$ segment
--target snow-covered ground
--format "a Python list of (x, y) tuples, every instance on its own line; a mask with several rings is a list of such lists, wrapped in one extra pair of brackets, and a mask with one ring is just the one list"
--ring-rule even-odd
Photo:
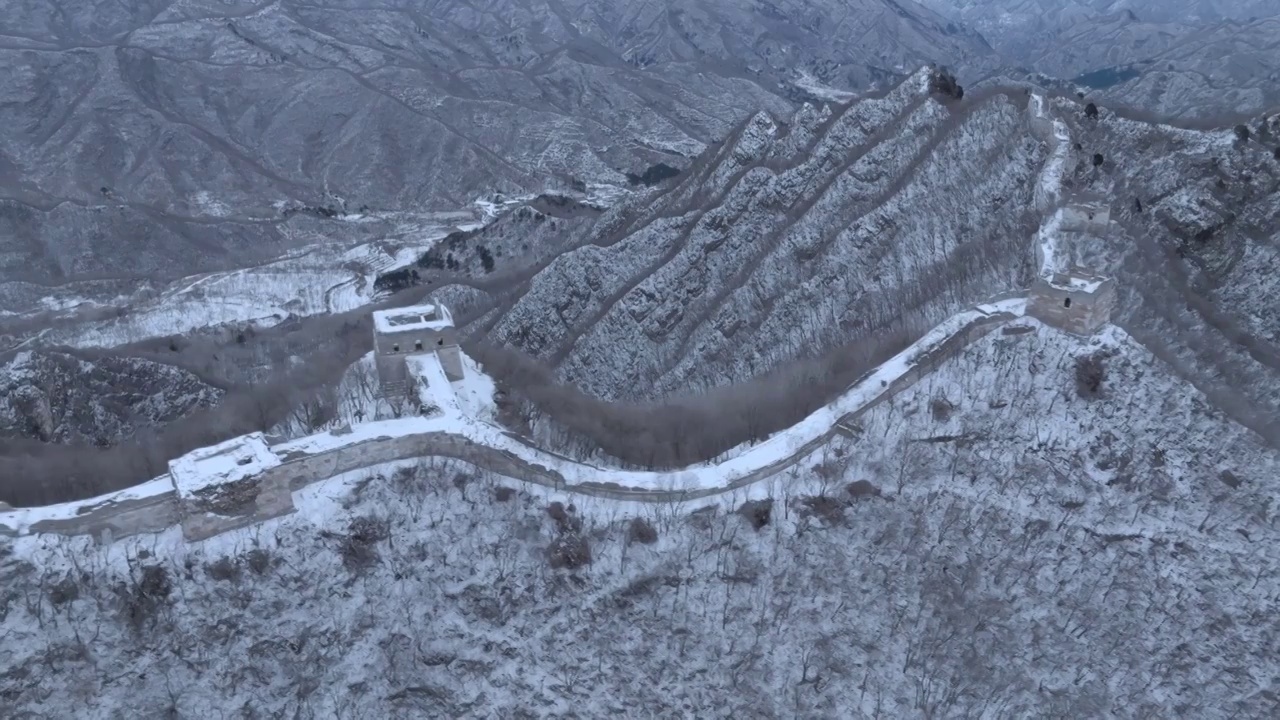
[[(1277, 459), (1118, 330), (1084, 341), (1022, 319), (1032, 333), (988, 336), (913, 387), (863, 416), (858, 438), (839, 438), (776, 480), (706, 503), (638, 505), (556, 494), (444, 461), (399, 462), (337, 477), (296, 492), (297, 513), (188, 545), (177, 529), (100, 546), (86, 538), (26, 537), (0, 550), (0, 704), (7, 713), (87, 717), (212, 716), (226, 708), (315, 717), (518, 717), (635, 715), (670, 717), (1268, 717), (1274, 703), (1280, 534), (1266, 502)], [(1076, 356), (1105, 353), (1107, 378), (1098, 397), (1080, 397), (1073, 388)], [(586, 548), (590, 561), (571, 571), (551, 567), (568, 543)]]
[(374, 298), (374, 283), (379, 275), (413, 264), (439, 240), (456, 230), (473, 230), (484, 226), (504, 210), (532, 199), (531, 195), (476, 199), (470, 212), (439, 213), (426, 218), (405, 214), (388, 214), (375, 217), (356, 214), (340, 216), (344, 222), (358, 223), (375, 220), (390, 223), (394, 229), (383, 240), (352, 245), (336, 238), (300, 247), (270, 262), (251, 267), (187, 277), (160, 288), (148, 288), (132, 296), (93, 299), (73, 294), (55, 294), (45, 298), (39, 310), (58, 313), (94, 310), (101, 316), (107, 308), (119, 307), (119, 311), (91, 322), (66, 322), (40, 334), (41, 341), (78, 347), (111, 347), (163, 336), (228, 325), (272, 326), (291, 316), (299, 317), (349, 311), (371, 303)]
[(839, 103), (849, 102), (857, 97), (857, 93), (837, 89), (823, 84), (809, 73), (802, 70), (797, 70), (795, 78), (792, 82), (795, 86), (818, 98)]

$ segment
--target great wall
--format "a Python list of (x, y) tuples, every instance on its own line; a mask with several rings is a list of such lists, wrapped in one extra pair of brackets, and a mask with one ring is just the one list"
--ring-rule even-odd
[(719, 495), (779, 476), (840, 435), (856, 435), (857, 418), (918, 382), (936, 367), (1003, 325), (1028, 317), (1069, 333), (1088, 336), (1108, 324), (1115, 300), (1114, 282), (1070, 263), (1066, 245), (1074, 237), (1099, 237), (1109, 232), (1109, 209), (1095, 198), (1062, 198), (1061, 176), (1071, 157), (1065, 123), (1050, 118), (1042, 96), (1032, 95), (1028, 109), (1032, 131), (1051, 148), (1036, 189), (1034, 202), (1046, 218), (1032, 245), (1037, 276), (1028, 291), (1006, 292), (943, 321), (915, 343), (853, 384), (838, 398), (796, 425), (719, 463), (662, 472), (625, 471), (574, 461), (538, 448), (496, 424), (468, 415), (457, 401), (451, 384), (462, 378), (463, 368), (449, 311), (439, 304), (386, 311), (375, 316), (374, 352), (384, 393), (417, 394), (421, 405), (437, 409), (433, 416), (368, 422), (271, 446), (260, 432), (191, 452), (171, 462), (167, 473), (132, 488), (88, 500), (46, 507), (11, 509), (0, 504), (0, 537), (39, 534), (91, 536), (104, 544), (125, 536), (161, 532), (180, 524), (187, 541), (194, 542), (293, 512), (293, 492), (338, 475), (391, 462), (435, 456), (456, 459), (515, 481), (535, 484), (560, 492), (625, 501), (655, 503), (676, 502)]

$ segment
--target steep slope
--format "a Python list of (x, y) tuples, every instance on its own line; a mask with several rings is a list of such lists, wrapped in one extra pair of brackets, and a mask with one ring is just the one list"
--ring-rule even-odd
[[(0, 546), (1, 706), (12, 713), (76, 714), (89, 687), (101, 713), (204, 715), (226, 707), (289, 715), (470, 716), (537, 717), (621, 714), (769, 717), (868, 715), (933, 716), (1267, 717), (1275, 702), (1279, 529), (1270, 500), (1279, 460), (1121, 332), (1085, 342), (1033, 325), (1030, 333), (991, 336), (940, 368), (930, 379), (864, 418), (863, 435), (820, 450), (792, 478), (704, 509), (678, 504), (628, 508), (587, 499), (548, 497), (458, 464), (423, 461), (340, 478), (299, 492), (300, 513), (189, 546), (172, 533), (102, 544), (27, 537)], [(1076, 389), (1076, 357), (1105, 355), (1106, 377), (1099, 394), (1083, 398)]]
[(748, 379), (800, 356), (810, 355), (905, 324), (924, 327), (994, 292), (1021, 286), (1030, 256), (1028, 240), (1037, 223), (1029, 190), (1044, 158), (1044, 148), (1025, 131), (1024, 98), (995, 93), (946, 104), (928, 93), (930, 73), (923, 71), (887, 94), (833, 109), (804, 108), (786, 126), (761, 113), (747, 122), (675, 184), (609, 212), (580, 232), (576, 248), (542, 264), (527, 284), (495, 297), (477, 332), (514, 345), (558, 368), (561, 378), (606, 399), (641, 399)]
[[(926, 72), (885, 95), (834, 108), (801, 110), (788, 124), (758, 114), (676, 181), (599, 217), (567, 225), (568, 251), (540, 259), (528, 274), (500, 276), (491, 296), (470, 288), (453, 296), (481, 321), (471, 327), (473, 338), (506, 342), (556, 368), (560, 378), (607, 400), (644, 400), (730, 384), (858, 340), (868, 342), (905, 328), (919, 330), (962, 305), (1026, 284), (1031, 237), (1040, 220), (1031, 192), (1049, 155), (1027, 123), (1028, 96), (1023, 90), (992, 88), (971, 93), (960, 103), (928, 95)], [(1105, 108), (1096, 120), (1073, 98), (1057, 100), (1052, 110), (1065, 118), (1070, 138), (1061, 170), (1066, 192), (1087, 191), (1109, 198), (1118, 223), (1086, 264), (1119, 275), (1123, 294), (1145, 287), (1213, 306), (1184, 320), (1195, 332), (1222, 333), (1255, 369), (1259, 397), (1280, 391), (1269, 344), (1275, 342), (1277, 317), (1266, 299), (1274, 282), (1260, 271), (1275, 246), (1279, 131), (1252, 122), (1249, 141), (1239, 141), (1232, 130), (1195, 131), (1119, 117)], [(1119, 312), (1175, 313), (1188, 302), (1159, 301), (1128, 298)], [(1203, 381), (1230, 384), (1241, 376), (1204, 367)], [(484, 235), (476, 239), (512, 252), (512, 241)]]
[(1280, 14), (1245, 23), (1225, 22), (1185, 34), (1159, 53), (1143, 57), (1136, 67), (1137, 76), (1103, 90), (1105, 97), (1154, 112), (1163, 117), (1217, 118), (1226, 112), (1254, 114), (1280, 107)]
[(1071, 186), (1111, 197), (1116, 227), (1113, 242), (1095, 254), (1094, 262), (1107, 263), (1118, 278), (1122, 298), (1119, 310), (1122, 326), (1212, 396), (1219, 405), (1275, 442), (1280, 438), (1280, 344), (1280, 318), (1275, 311), (1276, 280), (1270, 268), (1280, 243), (1280, 164), (1275, 149), (1280, 143), (1274, 121), (1245, 141), (1230, 129), (1203, 131), (1182, 130), (1120, 117), (1105, 108), (1092, 120), (1073, 100), (1055, 103), (1079, 146), (1066, 180)]
[[(785, 112), (806, 92), (788, 83), (798, 72), (856, 88), (896, 78), (928, 59), (990, 69), (993, 56), (979, 38), (965, 34), (919, 6), (869, 0), (835, 11), (828, 0), (742, 6), (731, 2), (609, 4), (536, 0), (484, 8), (450, 1), (419, 9), (394, 2), (225, 4), (157, 1), (121, 10), (108, 4), (75, 4), (56, 14), (26, 5), (0, 47), (0, 60), (7, 69), (0, 119), (9, 129), (0, 145), (0, 279), (58, 283), (73, 278), (179, 274), (249, 265), (315, 239), (291, 212), (307, 209), (321, 217), (320, 235), (366, 234), (371, 229), (334, 221), (335, 214), (458, 209), (484, 191), (540, 190), (550, 179), (573, 177), (617, 184), (661, 161), (678, 166), (754, 111)], [(861, 38), (857, 43), (815, 42), (834, 35)]]
[(190, 373), (169, 365), (133, 358), (109, 356), (94, 358), (53, 351), (20, 352), (0, 368), (0, 438), (30, 438), (59, 443), (90, 443), (107, 446), (133, 436), (137, 431), (165, 425), (197, 408), (215, 405), (223, 393)]

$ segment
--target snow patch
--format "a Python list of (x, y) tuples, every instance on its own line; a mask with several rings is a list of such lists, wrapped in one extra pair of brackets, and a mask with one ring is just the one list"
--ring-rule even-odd
[(806, 71), (801, 70), (797, 72), (797, 79), (792, 81), (795, 86), (818, 98), (839, 103), (849, 102), (858, 96), (854, 93), (830, 87), (823, 84)]
[(170, 475), (166, 474), (149, 481), (124, 489), (86, 500), (40, 507), (0, 509), (0, 528), (8, 528), (20, 535), (28, 534), (32, 526), (43, 521), (68, 520), (88, 513), (96, 508), (157, 496), (175, 490)]
[(268, 446), (261, 432), (235, 438), (215, 445), (194, 450), (170, 462), (169, 467), (173, 485), (182, 496), (190, 496), (197, 490), (215, 485), (235, 483), (250, 479), (281, 463), (280, 459)]

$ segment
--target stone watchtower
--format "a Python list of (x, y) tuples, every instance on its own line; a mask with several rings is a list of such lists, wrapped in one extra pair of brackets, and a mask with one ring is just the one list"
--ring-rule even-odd
[(1028, 307), (1028, 314), (1053, 327), (1078, 335), (1090, 335), (1097, 332), (1110, 322), (1110, 317), (1116, 302), (1115, 280), (1091, 274), (1078, 268), (1046, 278), (1039, 276), (1032, 285)]
[(383, 394), (388, 397), (403, 395), (408, 391), (409, 375), (406, 359), (411, 356), (432, 353), (436, 354), (446, 377), (451, 381), (463, 380), (464, 373), (453, 320), (447, 308), (438, 302), (428, 304), (373, 312), (375, 361)]
[(1074, 193), (1057, 211), (1053, 220), (1043, 228), (1035, 248), (1036, 262), (1040, 271), (1030, 290), (1027, 313), (1048, 325), (1078, 335), (1092, 335), (1109, 323), (1116, 305), (1117, 295), (1114, 279), (1090, 271), (1072, 263), (1072, 246), (1088, 242), (1090, 238), (1105, 239), (1110, 228), (1110, 209), (1106, 202), (1098, 197)]

